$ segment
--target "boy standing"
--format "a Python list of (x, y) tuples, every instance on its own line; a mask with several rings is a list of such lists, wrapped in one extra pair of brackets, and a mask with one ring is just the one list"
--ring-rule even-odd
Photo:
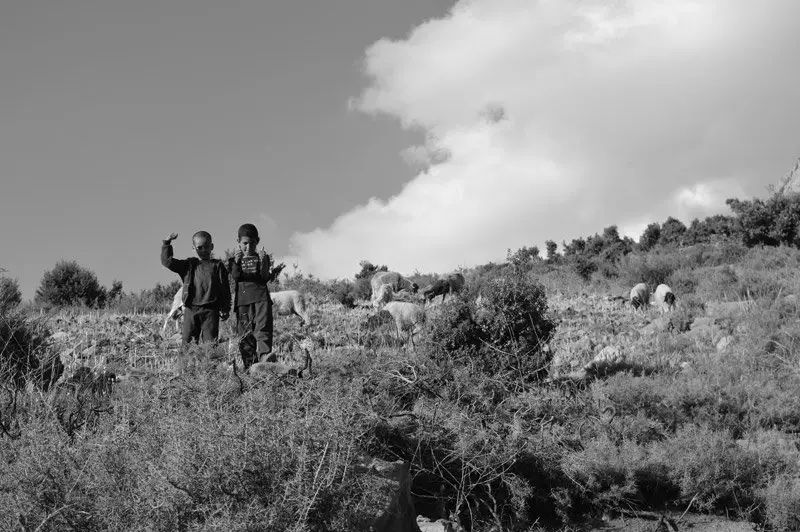
[(268, 360), (272, 350), (273, 331), (272, 302), (267, 284), (270, 279), (270, 260), (263, 248), (256, 254), (256, 247), (260, 241), (256, 227), (252, 224), (247, 223), (239, 226), (237, 240), (238, 244), (231, 267), (231, 273), (236, 285), (234, 300), (238, 332), (241, 336), (251, 332), (256, 342), (255, 346), (243, 344), (242, 355), (245, 370), (256, 362)]
[(161, 264), (179, 275), (183, 280), (182, 297), (184, 308), (184, 316), (182, 328), (182, 343), (187, 344), (193, 339), (197, 342), (215, 342), (219, 335), (219, 319), (225, 321), (229, 317), (231, 302), (230, 288), (227, 270), (222, 261), (211, 257), (213, 246), (211, 235), (205, 231), (199, 231), (192, 236), (193, 247), (199, 258), (192, 257), (182, 260), (173, 258), (172, 240), (177, 238), (177, 233), (172, 233), (163, 242), (161, 253)]

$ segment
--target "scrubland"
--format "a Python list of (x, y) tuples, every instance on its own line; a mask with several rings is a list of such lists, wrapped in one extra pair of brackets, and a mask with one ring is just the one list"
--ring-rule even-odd
[[(344, 307), (320, 281), (305, 281), (314, 324), (307, 335), (295, 317), (276, 319), (276, 347), (295, 350), (304, 338), (314, 359), (314, 376), (277, 375), (257, 380), (230, 366), (237, 356), (234, 341), (180, 355), (174, 337), (159, 335), (163, 315), (68, 309), (40, 313), (29, 310), (22, 317), (35, 357), (60, 354), (67, 378), (80, 365), (112, 371), (120, 378), (110, 393), (4, 386), (0, 409), (0, 530), (366, 530), (380, 509), (379, 488), (355, 466), (366, 457), (409, 461), (416, 512), (434, 519), (445, 516), (468, 530), (597, 530), (616, 517), (659, 516), (677, 526), (691, 515), (703, 514), (748, 521), (770, 530), (800, 530), (800, 456), (796, 436), (800, 429), (800, 253), (795, 249), (707, 245), (624, 256), (614, 267), (585, 279), (560, 264), (502, 265), (465, 272), (468, 288), (463, 294), (431, 307), (415, 352), (398, 345), (389, 325), (372, 331), (364, 326), (373, 309)], [(640, 282), (668, 282), (678, 297), (678, 309), (664, 316), (655, 308), (638, 313), (614, 298)], [(614, 363), (599, 369), (589, 364), (600, 352), (613, 353)], [(474, 302), (479, 291), (489, 302), (479, 309)], [(221, 336), (233, 338), (228, 323)]]

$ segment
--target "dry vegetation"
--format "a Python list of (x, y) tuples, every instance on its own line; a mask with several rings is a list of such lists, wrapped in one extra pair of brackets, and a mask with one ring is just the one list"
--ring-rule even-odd
[[(455, 516), (467, 530), (579, 530), (610, 516), (655, 513), (679, 521), (682, 514), (705, 513), (752, 521), (774, 530), (800, 530), (800, 457), (796, 435), (800, 430), (800, 253), (794, 249), (706, 245), (625, 256), (611, 271), (596, 272), (588, 279), (557, 263), (484, 267), (466, 273), (470, 291), (433, 308), (415, 353), (399, 347), (387, 326), (371, 332), (364, 326), (373, 309), (344, 307), (335, 293), (342, 287), (296, 278), (286, 288), (302, 287), (311, 296), (314, 378), (273, 377), (257, 380), (230, 369), (235, 355), (231, 342), (179, 356), (175, 339), (158, 335), (164, 314), (116, 314), (111, 310), (60, 310), (49, 313), (5, 314), (4, 321), (31, 334), (25, 345), (40, 361), (58, 353), (66, 366), (62, 383), (80, 366), (107, 369), (121, 378), (110, 394), (102, 389), (5, 385), (0, 402), (0, 530), (364, 530), (380, 510), (373, 481), (355, 467), (366, 456), (410, 462), (416, 512), (432, 518)], [(611, 298), (640, 281), (669, 283), (678, 295), (678, 309), (672, 314), (634, 312)], [(280, 350), (296, 349), (303, 334), (298, 318), (275, 320)], [(590, 363), (601, 350), (615, 360), (600, 371)], [(478, 289), (489, 299), (486, 310), (474, 307)]]

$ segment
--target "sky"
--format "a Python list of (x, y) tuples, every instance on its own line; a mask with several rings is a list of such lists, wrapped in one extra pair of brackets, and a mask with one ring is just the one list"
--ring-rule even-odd
[(294, 0), (290, 2), (183, 0), (15, 0), (0, 3), (0, 264), (19, 281), (25, 297), (32, 297), (43, 273), (64, 258), (94, 270), (104, 285), (118, 278), (126, 290), (140, 290), (175, 278), (158, 261), (161, 239), (176, 231), (175, 255), (192, 256), (190, 234), (202, 229), (212, 233), (218, 253), (234, 245), (238, 224), (255, 222), (268, 252), (322, 278), (352, 277), (363, 258), (402, 272), (443, 272), (505, 258), (506, 250), (593, 234), (610, 225), (637, 239), (646, 224), (675, 216), (685, 221), (728, 211), (725, 198), (763, 197), (800, 156), (797, 127), (800, 122), (800, 32), (796, 32), (800, 3), (795, 0), (622, 0), (612, 3), (596, 0)]

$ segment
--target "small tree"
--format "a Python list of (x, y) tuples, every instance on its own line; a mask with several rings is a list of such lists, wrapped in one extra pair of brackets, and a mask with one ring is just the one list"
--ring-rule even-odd
[(65, 306), (78, 304), (93, 307), (101, 307), (105, 304), (106, 292), (100, 285), (96, 275), (93, 271), (81, 266), (75, 261), (66, 261), (62, 260), (57, 263), (53, 269), (44, 273), (40, 286), (36, 292), (35, 301), (58, 306)]
[(651, 223), (646, 227), (639, 240), (639, 249), (642, 251), (648, 251), (653, 248), (658, 244), (661, 234), (661, 226), (657, 223)]
[(109, 302), (114, 301), (118, 299), (122, 296), (123, 292), (123, 285), (122, 281), (115, 280), (113, 280), (111, 289), (107, 293), (107, 299)]
[(548, 240), (545, 242), (546, 250), (546, 262), (551, 264), (558, 262), (559, 256), (557, 250), (557, 243), (552, 240)]
[(7, 312), (21, 303), (21, 293), (18, 282), (17, 280), (6, 277), (0, 277), (0, 312)]
[(664, 223), (661, 228), (661, 232), (659, 240), (659, 244), (669, 246), (678, 246), (682, 244), (682, 238), (687, 229), (687, 227), (679, 220), (672, 217), (669, 217)]
[(529, 266), (535, 260), (539, 259), (539, 250), (537, 246), (532, 246), (530, 247), (524, 246), (513, 252), (509, 248), (507, 251), (507, 261), (517, 268)]

